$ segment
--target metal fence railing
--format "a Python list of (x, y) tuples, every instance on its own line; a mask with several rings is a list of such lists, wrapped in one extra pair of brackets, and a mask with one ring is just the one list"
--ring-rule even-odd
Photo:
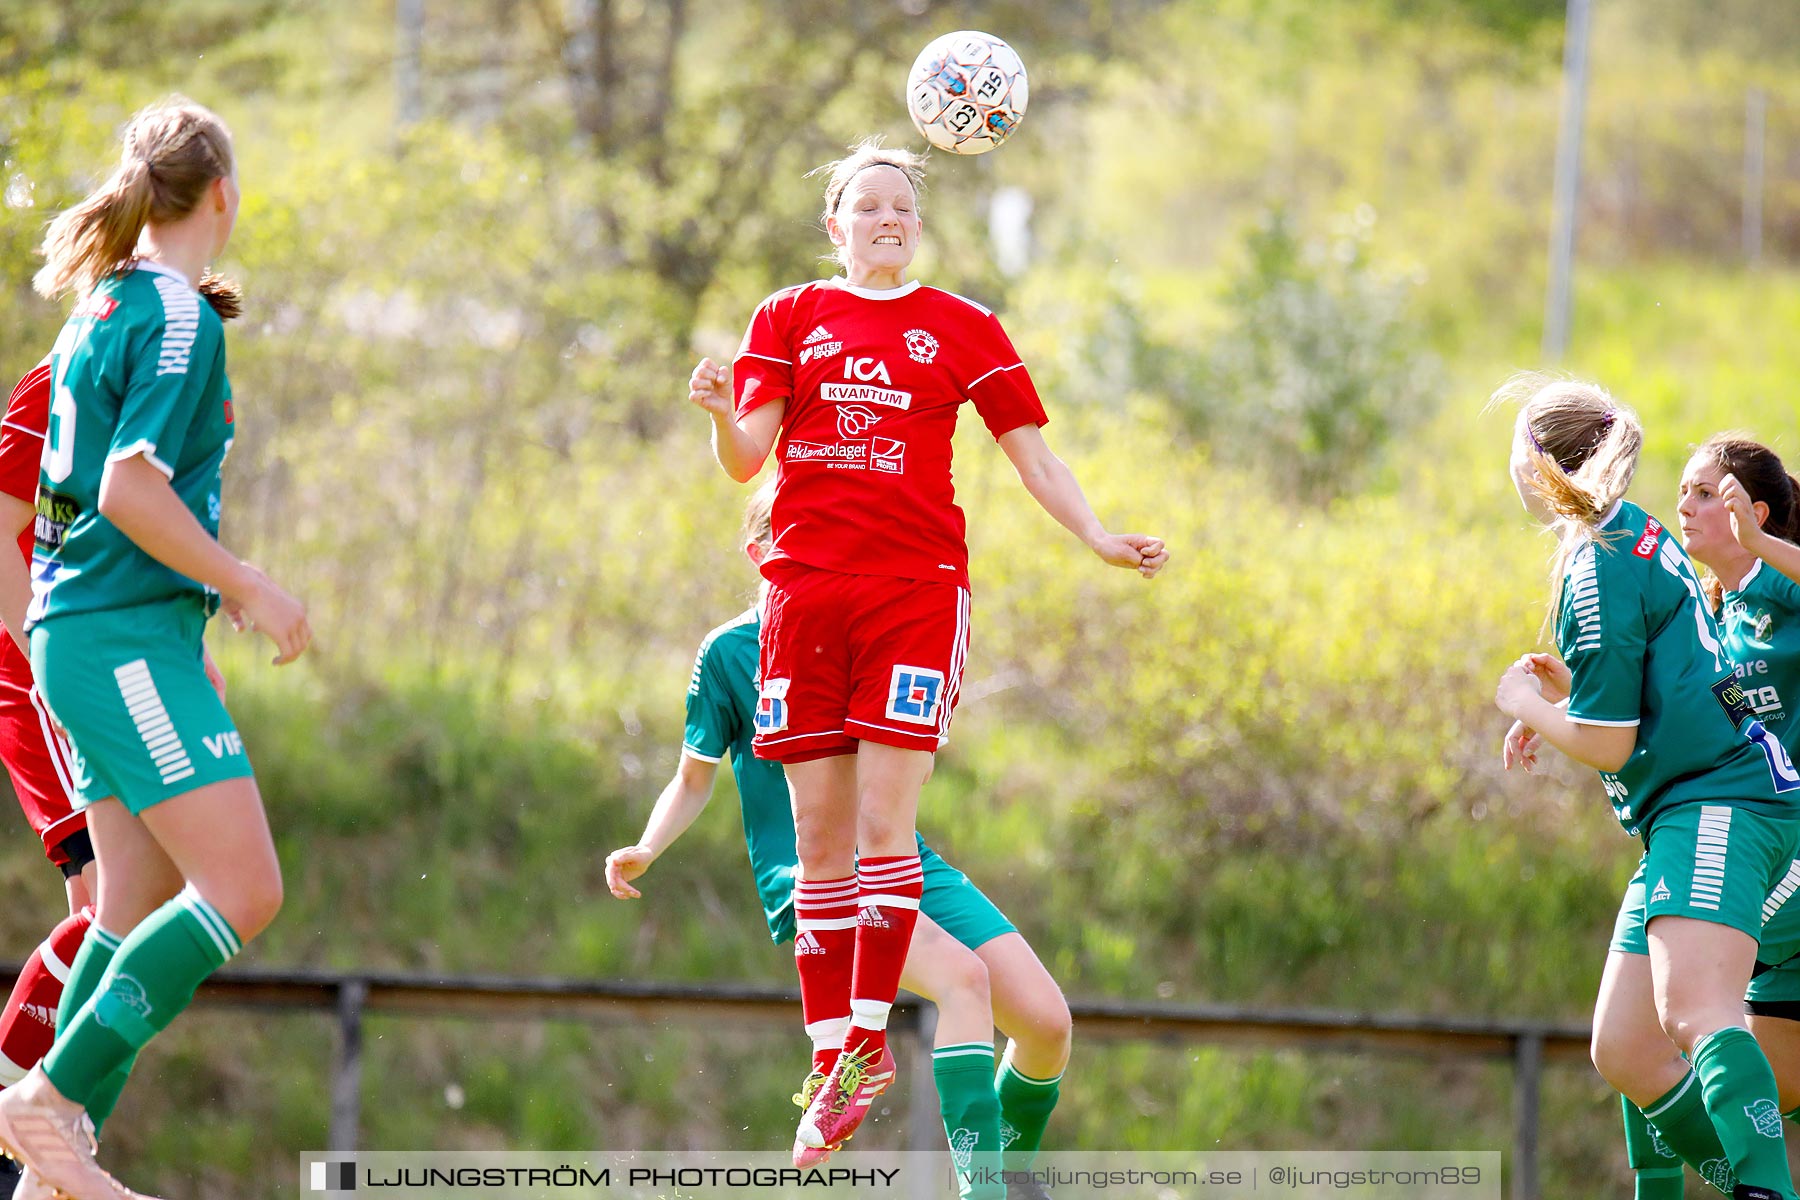
[[(686, 1020), (793, 1027), (799, 998), (793, 989), (739, 984), (696, 984), (471, 976), (446, 977), (244, 969), (219, 973), (202, 986), (196, 1002), (206, 1006), (271, 1010), (304, 1010), (334, 1014), (338, 1030), (338, 1048), (332, 1076), (329, 1151), (357, 1149), (362, 1075), (362, 1027), (365, 1014), (586, 1021), (599, 1019)], [(1590, 1032), (1585, 1026), (1522, 1021), (1441, 1018), (1294, 1009), (1252, 1009), (1223, 1006), (1071, 1001), (1078, 1040), (1144, 1039), (1323, 1051), (1511, 1061), (1515, 1078), (1509, 1200), (1538, 1200), (1537, 1158), (1542, 1068), (1547, 1061), (1586, 1060)], [(889, 1022), (900, 1054), (910, 1057), (909, 1079), (929, 1079), (934, 1008), (903, 992)], [(908, 1095), (907, 1149), (933, 1149), (939, 1137), (936, 1097), (929, 1087), (911, 1087)], [(0, 967), (0, 978), (16, 975), (17, 964)]]

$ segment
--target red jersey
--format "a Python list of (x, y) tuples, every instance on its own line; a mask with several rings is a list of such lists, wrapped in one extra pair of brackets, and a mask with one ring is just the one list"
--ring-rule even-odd
[[(47, 359), (21, 379), (12, 391), (4, 417), (0, 422), (0, 492), (35, 505), (40, 460), (47, 432), (51, 397), (51, 368)], [(29, 691), (33, 684), (29, 663), (9, 635), (0, 631), (0, 683)], [(33, 550), (33, 529), (29, 523), (18, 539), (19, 551), (29, 566)]]
[(994, 437), (1047, 420), (1033, 382), (993, 312), (960, 296), (914, 282), (882, 292), (852, 286), (840, 278), (786, 289), (767, 298), (755, 311), (733, 369), (739, 417), (775, 400), (787, 401), (776, 451), (778, 470), (773, 515), (774, 546), (766, 564), (788, 559), (831, 571), (949, 582), (967, 588), (966, 524), (952, 484), (952, 439), (962, 402), (971, 401)]

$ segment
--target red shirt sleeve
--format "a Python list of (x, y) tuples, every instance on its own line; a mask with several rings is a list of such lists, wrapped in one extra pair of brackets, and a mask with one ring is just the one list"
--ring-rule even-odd
[(799, 289), (790, 289), (771, 296), (760, 304), (754, 314), (734, 362), (733, 381), (738, 416), (743, 416), (771, 402), (791, 398), (793, 390), (793, 350), (789, 333), (794, 297)]
[(27, 374), (13, 390), (0, 429), (0, 491), (28, 503), (35, 503), (42, 451), (44, 446), (50, 403), (50, 366), (46, 361)]
[(978, 339), (972, 355), (972, 378), (963, 388), (995, 439), (1014, 429), (1027, 425), (1044, 426), (1048, 419), (1029, 373), (997, 318), (989, 313), (983, 335)]

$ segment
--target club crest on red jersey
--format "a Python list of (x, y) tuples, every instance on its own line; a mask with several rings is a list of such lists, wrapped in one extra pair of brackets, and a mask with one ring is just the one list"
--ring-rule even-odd
[(909, 355), (913, 361), (923, 364), (928, 364), (934, 361), (939, 349), (938, 340), (930, 333), (922, 329), (911, 329), (902, 336)]

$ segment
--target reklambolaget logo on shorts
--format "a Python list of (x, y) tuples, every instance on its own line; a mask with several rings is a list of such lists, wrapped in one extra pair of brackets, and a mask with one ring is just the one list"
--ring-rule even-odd
[(309, 1193), (337, 1194), (356, 1191), (356, 1168), (354, 1162), (338, 1162), (323, 1161), (310, 1163), (309, 1182)]

